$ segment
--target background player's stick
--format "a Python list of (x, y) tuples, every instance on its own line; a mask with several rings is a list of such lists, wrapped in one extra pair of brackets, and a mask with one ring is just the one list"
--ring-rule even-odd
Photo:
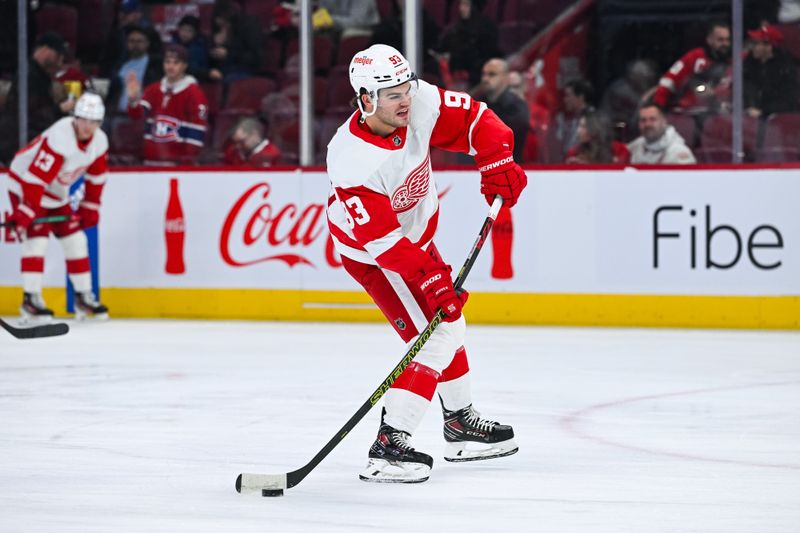
[[(54, 223), (63, 222), (73, 220), (77, 220), (78, 217), (74, 215), (55, 215), (57, 216), (52, 216), (36, 218), (32, 220), (31, 224)], [(12, 227), (16, 225), (13, 222), (5, 221), (0, 223), (0, 227), (4, 227), (7, 226)]]
[(15, 327), (0, 319), (0, 326), (18, 339), (25, 339), (40, 338), (64, 335), (70, 330), (66, 323), (44, 324), (30, 327), (20, 328)]
[[(236, 482), (236, 490), (241, 493), (259, 493), (264, 496), (277, 496), (283, 494), (283, 490), (297, 485), (336, 447), (388, 390), (417, 354), (444, 318), (444, 313), (440, 308), (420, 335), (396, 366), (361, 407), (314, 457), (311, 461), (304, 466), (291, 472), (276, 475), (243, 473), (238, 476)], [(455, 290), (459, 290), (463, 284), (488, 236), (503, 202), (501, 196), (496, 196), (477, 238), (464, 264), (458, 274), (454, 283)]]

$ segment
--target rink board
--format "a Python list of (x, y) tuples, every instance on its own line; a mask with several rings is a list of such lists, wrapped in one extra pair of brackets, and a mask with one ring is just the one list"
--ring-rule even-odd
[[(512, 278), (493, 278), (494, 243), (486, 245), (466, 284), (472, 294), (466, 316), (477, 323), (800, 328), (800, 218), (796, 213), (800, 190), (797, 168), (694, 169), (688, 170), (530, 170), (530, 184), (513, 213)], [(173, 170), (168, 172), (143, 170), (114, 172), (104, 193), (100, 234), (100, 275), (103, 299), (117, 317), (178, 317), (313, 320), (382, 320), (378, 312), (344, 271), (330, 242), (324, 212), (328, 196), (328, 179), (323, 171), (255, 171)], [(436, 242), (445, 259), (457, 267), (463, 262), (488, 208), (478, 192), (479, 175), (473, 171), (434, 172), (441, 199), (440, 222)], [(177, 177), (185, 224), (184, 273), (166, 273), (165, 214), (171, 179)], [(19, 299), (19, 246), (5, 233), (0, 248), (0, 314), (15, 314)], [(45, 296), (57, 311), (63, 308), (64, 267), (60, 248), (52, 242), (48, 253)], [(7, 212), (8, 199), (1, 197), (0, 208)]]

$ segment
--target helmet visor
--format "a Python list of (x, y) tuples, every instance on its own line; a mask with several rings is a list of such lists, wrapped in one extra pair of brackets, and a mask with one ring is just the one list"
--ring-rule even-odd
[(416, 76), (412, 76), (410, 80), (399, 85), (379, 90), (378, 106), (387, 105), (393, 105), (405, 100), (406, 99), (410, 100), (418, 93), (419, 85)]

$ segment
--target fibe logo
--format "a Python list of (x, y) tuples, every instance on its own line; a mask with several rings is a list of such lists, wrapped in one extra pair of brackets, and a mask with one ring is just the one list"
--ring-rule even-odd
[[(774, 226), (766, 224), (759, 225), (749, 231), (726, 224), (714, 226), (711, 219), (711, 205), (706, 205), (704, 211), (705, 216), (700, 236), (705, 252), (705, 269), (730, 269), (738, 264), (746, 248), (748, 260), (757, 268), (763, 270), (772, 270), (780, 267), (783, 262), (772, 255), (771, 260), (764, 256), (770, 254), (765, 249), (783, 249), (783, 238), (781, 232)], [(695, 209), (688, 209), (688, 219), (683, 205), (666, 205), (657, 207), (653, 215), (653, 269), (659, 269), (660, 253), (675, 253), (675, 246), (667, 246), (670, 240), (676, 240), (682, 244), (684, 252), (688, 251), (691, 269), (697, 268), (698, 234), (696, 222), (698, 213)], [(718, 257), (719, 252), (715, 253), (714, 243), (726, 240), (735, 242), (735, 254), (722, 258)]]

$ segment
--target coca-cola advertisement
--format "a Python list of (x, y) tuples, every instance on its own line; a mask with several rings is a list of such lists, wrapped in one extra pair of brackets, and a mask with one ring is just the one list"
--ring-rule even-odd
[(169, 184), (170, 189), (165, 216), (165, 221), (164, 230), (166, 249), (166, 256), (165, 271), (167, 274), (178, 275), (183, 274), (186, 270), (184, 257), (185, 235), (185, 222), (183, 209), (181, 203), (179, 189), (179, 182), (178, 178), (172, 177)]

